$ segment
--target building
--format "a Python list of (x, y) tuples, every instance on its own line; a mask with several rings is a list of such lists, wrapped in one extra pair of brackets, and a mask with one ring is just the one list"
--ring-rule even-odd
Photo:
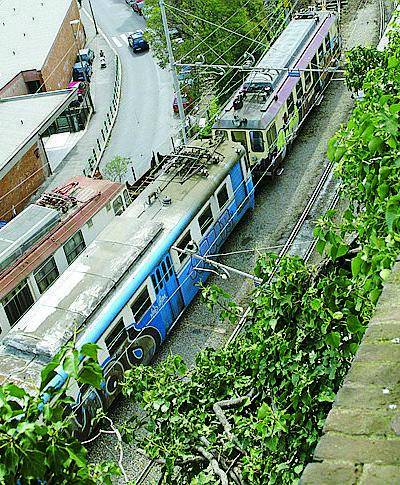
[(4, 336), (8, 331), (31, 306), (68, 267), (76, 258), (115, 217), (123, 213), (131, 201), (127, 190), (124, 185), (106, 180), (95, 180), (81, 176), (72, 179), (64, 186), (60, 187), (49, 193), (43, 194), (36, 204), (31, 204), (14, 219), (0, 229), (0, 339)]
[(57, 91), (0, 99), (0, 220), (9, 220), (18, 213), (28, 204), (31, 197), (52, 171), (41, 136), (64, 131), (76, 132), (83, 129), (90, 114), (90, 109), (86, 99), (79, 103), (77, 89)]
[(82, 24), (71, 25), (71, 21), (80, 19), (79, 9), (75, 0), (1, 0), (0, 5), (0, 57), (1, 61), (0, 76), (0, 98), (17, 96), (44, 91), (60, 90), (66, 87), (72, 75), (72, 67), (75, 62), (79, 48), (83, 47), (85, 43), (85, 34)]

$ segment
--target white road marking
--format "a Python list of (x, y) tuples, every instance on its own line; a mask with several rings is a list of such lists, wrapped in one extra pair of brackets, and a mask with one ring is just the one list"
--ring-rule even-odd
[(120, 41), (119, 41), (117, 37), (112, 37), (112, 39), (116, 45), (117, 47), (121, 47), (122, 45)]
[(120, 37), (127, 46), (129, 45), (127, 35), (125, 34), (121, 34)]

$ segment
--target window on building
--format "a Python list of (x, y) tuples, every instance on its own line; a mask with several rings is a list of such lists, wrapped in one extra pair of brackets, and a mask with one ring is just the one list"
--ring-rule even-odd
[(86, 247), (83, 237), (82, 233), (79, 229), (64, 245), (64, 251), (68, 264), (71, 264), (76, 258)]
[(2, 304), (8, 319), (10, 326), (13, 326), (33, 304), (34, 300), (30, 289), (26, 280), (23, 281), (9, 293), (6, 296), (2, 301)]
[(274, 146), (275, 146), (277, 139), (277, 134), (276, 127), (275, 123), (273, 123), (268, 130), (266, 134), (266, 138), (268, 143), (268, 147), (270, 148)]
[(251, 131), (249, 132), (250, 138), (251, 148), (253, 152), (264, 152), (264, 143), (263, 136), (261, 131)]
[(94, 227), (93, 226), (93, 220), (92, 218), (88, 220), (87, 223), (88, 228)]
[[(189, 244), (192, 239), (191, 233), (189, 229), (177, 244), (176, 247), (177, 247), (182, 250), (185, 250)], [(180, 263), (182, 264), (189, 256), (188, 254), (184, 253), (178, 252), (178, 258)]]
[(50, 257), (39, 269), (34, 272), (34, 277), (37, 284), (39, 290), (41, 294), (45, 292), (48, 287), (58, 278), (59, 274), (54, 258)]
[(123, 318), (120, 318), (116, 324), (114, 324), (111, 330), (105, 338), (105, 343), (109, 352), (111, 356), (118, 354), (127, 338), (127, 332), (124, 325)]
[(106, 210), (108, 213), (111, 209), (111, 202), (108, 202), (106, 205)]
[(213, 217), (211, 208), (210, 204), (208, 204), (205, 210), (200, 215), (198, 220), (200, 228), (201, 235), (204, 235), (209, 227), (212, 225), (213, 221)]
[(138, 296), (136, 297), (131, 305), (131, 309), (135, 322), (139, 322), (147, 311), (151, 308), (151, 301), (146, 285), (140, 292)]
[(247, 131), (231, 131), (232, 141), (241, 143), (248, 152), (248, 150), (246, 132)]
[(228, 185), (224, 184), (217, 194), (217, 199), (220, 210), (222, 210), (225, 206), (227, 203), (229, 199), (229, 196), (227, 186)]
[(118, 196), (113, 202), (113, 209), (116, 216), (118, 216), (124, 212), (124, 207), (123, 203), (122, 196)]
[(287, 108), (288, 118), (290, 119), (292, 116), (294, 112), (294, 101), (293, 92), (291, 92), (287, 100)]

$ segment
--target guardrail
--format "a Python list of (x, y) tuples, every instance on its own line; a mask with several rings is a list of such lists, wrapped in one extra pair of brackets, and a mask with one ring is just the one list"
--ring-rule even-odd
[(103, 125), (97, 138), (95, 146), (92, 147), (92, 155), (88, 158), (84, 174), (93, 177), (98, 167), (105, 150), (118, 114), (121, 93), (122, 71), (121, 63), (118, 54), (115, 54), (115, 76), (112, 99), (108, 110), (103, 121)]

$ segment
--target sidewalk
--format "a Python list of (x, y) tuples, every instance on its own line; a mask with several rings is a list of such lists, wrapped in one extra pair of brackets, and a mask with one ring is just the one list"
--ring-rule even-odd
[[(62, 150), (67, 154), (61, 163), (60, 162), (55, 171), (45, 182), (41, 187), (39, 192), (47, 191), (63, 184), (72, 177), (78, 175), (83, 175), (83, 169), (87, 168), (87, 161), (92, 155), (92, 150), (96, 145), (96, 141), (100, 136), (100, 131), (103, 126), (106, 115), (112, 101), (115, 77), (115, 54), (101, 34), (96, 35), (93, 24), (83, 9), (80, 10), (81, 18), (85, 28), (87, 40), (87, 46), (94, 50), (96, 56), (93, 65), (93, 73), (90, 84), (91, 95), (94, 104), (95, 110), (85, 130), (64, 138), (64, 145), (57, 145), (56, 150)], [(99, 50), (103, 50), (106, 58), (107, 66), (104, 70), (100, 68), (99, 59)], [(51, 150), (50, 148), (49, 159), (51, 159)]]

